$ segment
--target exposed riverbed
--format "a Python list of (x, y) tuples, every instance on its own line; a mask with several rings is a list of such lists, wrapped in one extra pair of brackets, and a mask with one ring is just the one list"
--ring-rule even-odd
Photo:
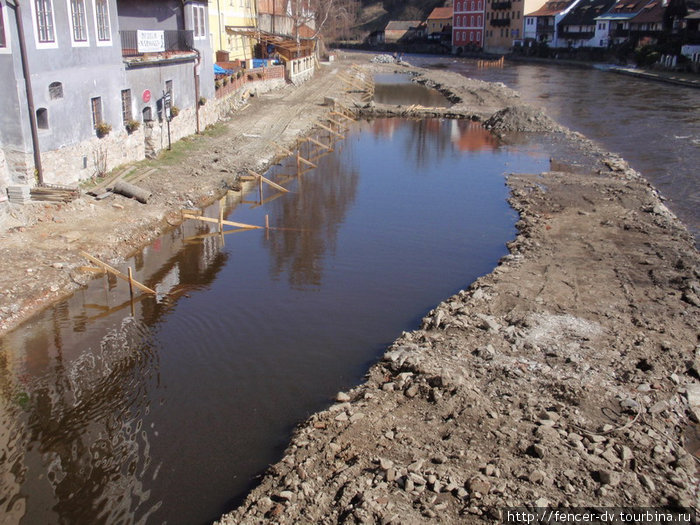
[[(277, 459), (293, 426), (312, 412), (323, 408), (336, 392), (358, 383), (368, 366), (401, 331), (412, 328), (436, 302), (488, 272), (506, 252), (504, 243), (513, 238), (516, 216), (507, 204), (506, 174), (513, 166), (537, 173), (548, 166), (548, 153), (537, 145), (504, 146), (479, 125), (468, 121), (384, 119), (353, 125), (346, 139), (335, 142), (335, 151), (321, 155), (323, 148), (305, 149), (307, 156), (319, 155), (318, 167), (297, 177), (293, 160), (271, 170), (265, 175), (287, 186), (291, 193), (282, 195), (266, 187), (262, 207), (255, 192), (227, 198), (228, 219), (249, 224), (264, 224), (265, 214), (278, 230), (212, 234), (217, 228), (191, 221), (160, 238), (127, 264), (136, 267), (136, 277), (161, 293), (159, 300), (142, 298), (131, 311), (126, 285), (105, 276), (65, 303), (59, 303), (0, 342), (10, 370), (3, 380), (21, 403), (8, 406), (3, 433), (9, 466), (24, 473), (15, 490), (27, 499), (22, 523), (138, 520), (199, 523), (214, 519), (245, 495), (256, 475)], [(218, 204), (207, 214), (218, 215)]]

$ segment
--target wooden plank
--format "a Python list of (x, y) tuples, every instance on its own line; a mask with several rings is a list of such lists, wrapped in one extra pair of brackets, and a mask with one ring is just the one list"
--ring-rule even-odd
[(258, 177), (264, 182), (270, 186), (280, 191), (286, 193), (290, 191), (278, 184), (253, 171), (253, 170), (248, 169), (247, 171), (252, 175), (256, 177)]
[(342, 134), (335, 131), (329, 127), (324, 125), (320, 123), (317, 123), (318, 126), (335, 135), (342, 138), (346, 138)]
[(329, 151), (332, 150), (332, 146), (327, 145), (311, 137), (308, 137), (305, 139), (312, 143), (318, 145), (316, 146), (322, 147)]
[(355, 121), (358, 120), (345, 114), (340, 112), (335, 111), (331, 111), (330, 114), (336, 115), (344, 118), (351, 121)]
[(251, 176), (241, 175), (240, 177), (239, 175), (239, 180), (244, 182), (248, 182), (257, 180), (257, 177)]
[(338, 126), (343, 128), (347, 128), (346, 124), (342, 122), (335, 120), (329, 117), (327, 117), (327, 120), (332, 123), (337, 125)]
[(261, 202), (258, 202), (250, 206), (250, 209), (254, 209), (262, 206), (270, 202), (283, 196), (285, 194), (281, 193), (275, 193), (275, 194), (265, 199)]
[[(83, 251), (79, 251), (80, 255), (98, 266), (103, 268), (118, 277), (128, 282), (129, 282), (129, 277), (116, 269)], [(155, 291), (135, 280), (132, 279), (133, 285), (145, 292), (150, 293), (156, 295)]]
[[(263, 227), (248, 224), (225, 220), (222, 220), (222, 224), (232, 226), (239, 228), (254, 229), (260, 229)], [(219, 220), (215, 218), (206, 217), (202, 216), (196, 216), (185, 213), (183, 213), (183, 218), (190, 219), (199, 220), (204, 222), (208, 222), (212, 223), (219, 224)]]
[(288, 155), (293, 155), (294, 153), (288, 149), (278, 144), (273, 142), (268, 142), (272, 145), (276, 147)]
[(302, 157), (298, 154), (297, 155), (297, 160), (304, 163), (309, 166), (316, 169), (317, 165), (310, 161)]

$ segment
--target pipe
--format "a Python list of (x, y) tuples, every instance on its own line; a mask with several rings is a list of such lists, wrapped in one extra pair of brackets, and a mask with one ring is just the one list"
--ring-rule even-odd
[(28, 110), (33, 150), (34, 164), (35, 170), (39, 185), (44, 185), (43, 171), (36, 119), (33, 95), (28, 61), (26, 53), (24, 28), (22, 20), (20, 4), (19, 0), (14, 0), (13, 8), (14, 6), (18, 36), (23, 74), (24, 76)]
[(195, 50), (197, 54), (197, 58), (193, 68), (194, 79), (195, 95), (195, 102), (196, 124), (196, 133), (200, 135), (200, 106), (199, 102), (200, 96), (200, 79), (198, 74), (198, 70), (201, 60), (201, 55), (198, 49)]

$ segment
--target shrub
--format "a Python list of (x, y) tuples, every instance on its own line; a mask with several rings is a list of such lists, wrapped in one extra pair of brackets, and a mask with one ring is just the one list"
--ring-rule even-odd
[(203, 106), (206, 104), (207, 100), (204, 96), (200, 96), (198, 102), (199, 106)]
[(129, 120), (125, 123), (125, 127), (128, 133), (130, 134), (137, 130), (140, 126), (140, 122), (136, 120), (132, 119), (130, 120)]
[(180, 111), (178, 107), (173, 105), (170, 109), (170, 113), (172, 118), (177, 117)]
[(101, 138), (109, 134), (109, 133), (112, 129), (111, 125), (105, 122), (100, 122), (95, 126), (95, 130), (98, 137)]

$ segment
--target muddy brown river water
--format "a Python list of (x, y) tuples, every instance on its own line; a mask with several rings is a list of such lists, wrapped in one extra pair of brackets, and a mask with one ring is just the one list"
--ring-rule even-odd
[[(243, 223), (264, 224), (265, 214), (275, 229), (216, 233), (216, 226), (191, 220), (157, 240), (131, 261), (137, 279), (158, 290), (158, 299), (140, 295), (132, 308), (126, 286), (108, 277), (98, 278), (70, 299), (53, 307), (1, 340), (0, 402), (1, 500), (5, 523), (208, 523), (236, 505), (267, 466), (279, 458), (295, 424), (326, 405), (336, 392), (358, 383), (369, 366), (402, 331), (413, 328), (431, 307), (493, 268), (515, 234), (516, 213), (508, 206), (504, 174), (513, 171), (538, 172), (548, 168), (547, 148), (533, 143), (516, 147), (500, 144), (476, 123), (439, 120), (409, 121), (395, 119), (360, 123), (325, 156), (315, 147), (319, 167), (299, 176), (294, 162), (274, 167), (267, 176), (292, 190), (283, 196), (266, 187), (262, 197), (253, 189), (243, 197), (231, 193), (225, 203), (226, 217)], [(204, 213), (217, 217), (216, 205)]]

